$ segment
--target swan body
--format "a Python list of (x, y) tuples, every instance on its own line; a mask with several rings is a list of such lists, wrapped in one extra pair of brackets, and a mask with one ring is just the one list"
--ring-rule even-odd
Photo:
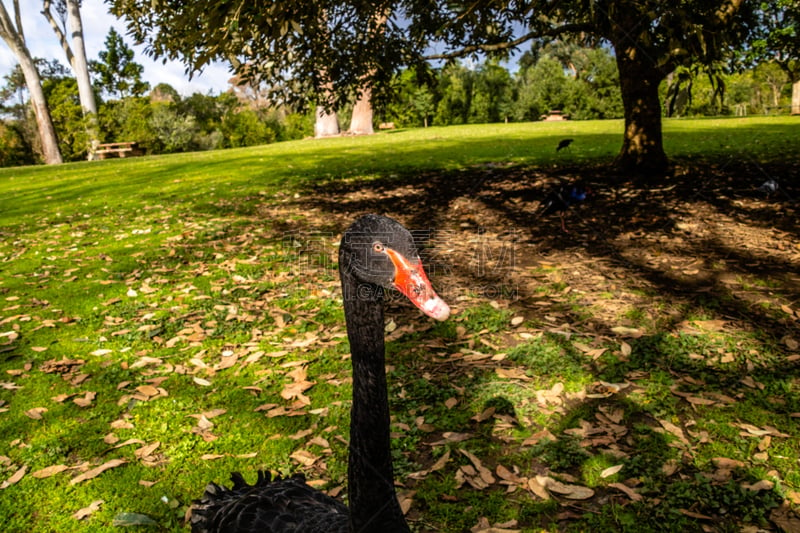
[(193, 504), (191, 516), (192, 533), (235, 533), (320, 532), (401, 533), (409, 530), (395, 494), (390, 442), (390, 425), (385, 368), (383, 303), (384, 290), (396, 288), (426, 314), (438, 320), (446, 320), (451, 310), (435, 293), (423, 269), (411, 235), (402, 225), (390, 218), (376, 215), (364, 215), (355, 221), (342, 237), (339, 256), (339, 267), (344, 307), (353, 368), (353, 392), (348, 463), (348, 487), (350, 507), (306, 484), (302, 474), (282, 479), (259, 471), (257, 482), (250, 486), (238, 472), (231, 475), (233, 486), (229, 489), (213, 483), (208, 485), (202, 498)]

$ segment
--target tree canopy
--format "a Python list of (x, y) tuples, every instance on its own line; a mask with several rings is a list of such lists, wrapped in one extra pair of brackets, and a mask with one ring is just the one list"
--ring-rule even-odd
[(107, 92), (118, 97), (131, 96), (140, 96), (149, 90), (149, 84), (141, 79), (144, 67), (134, 61), (134, 52), (124, 41), (121, 35), (111, 27), (105, 41), (106, 48), (99, 53), (99, 61), (90, 61), (90, 67), (100, 86)]
[(570, 36), (584, 43), (606, 43), (615, 51), (625, 112), (625, 139), (618, 161), (622, 167), (661, 170), (667, 165), (661, 142), (658, 83), (679, 65), (714, 63), (743, 41), (757, 21), (754, 14), (762, 8), (756, 0), (682, 0), (676, 4), (655, 0), (581, 0), (509, 2), (502, 0), (485, 2), (412, 0), (378, 1), (348, 0), (343, 2), (300, 0), (291, 3), (223, 2), (204, 0), (188, 3), (177, 0), (108, 0), (115, 14), (126, 17), (129, 31), (153, 56), (183, 60), (189, 72), (196, 72), (214, 60), (229, 60), (241, 76), (267, 79), (283, 99), (306, 98), (311, 92), (343, 103), (369, 77), (378, 99), (393, 75), (403, 65), (420, 65), (426, 60), (447, 60), (471, 54), (507, 54), (526, 41)]

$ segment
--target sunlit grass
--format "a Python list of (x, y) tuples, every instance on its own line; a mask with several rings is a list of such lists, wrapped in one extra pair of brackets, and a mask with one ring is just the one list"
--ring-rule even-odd
[[(335, 260), (338, 225), (292, 204), (326, 184), (383, 178), (400, 180), (418, 173), (486, 169), (505, 164), (591, 168), (612, 161), (622, 140), (620, 120), (471, 126), (404, 130), (372, 136), (289, 142), (254, 148), (30, 168), (0, 169), (0, 382), (8, 385), (0, 390), (0, 483), (25, 466), (28, 475), (2, 491), (0, 513), (6, 531), (111, 531), (118, 514), (130, 511), (152, 517), (164, 531), (180, 531), (185, 510), (209, 480), (225, 483), (230, 471), (243, 471), (251, 481), (259, 468), (287, 474), (301, 469), (330, 488), (345, 484), (350, 398), (350, 370)], [(619, 307), (618, 321), (641, 330), (626, 340), (630, 353), (622, 354), (621, 338), (595, 335), (593, 322), (597, 310), (570, 293), (558, 267), (535, 267), (533, 273), (545, 279), (533, 291), (537, 299), (559, 299), (559, 308), (582, 323), (562, 328), (565, 317), (528, 318), (511, 326), (521, 310), (505, 301), (488, 301), (473, 292), (452, 304), (457, 312), (450, 321), (436, 325), (415, 314), (388, 314), (397, 327), (414, 327), (386, 345), (397, 477), (416, 492), (411, 515), (415, 530), (467, 531), (486, 516), (492, 524), (517, 519), (532, 531), (560, 529), (558, 499), (543, 502), (523, 487), (508, 496), (500, 485), (482, 491), (456, 486), (455, 473), (471, 462), (459, 449), (473, 452), (493, 473), (502, 464), (526, 478), (544, 473), (596, 489), (604, 501), (573, 524), (576, 530), (648, 530), (667, 520), (689, 530), (699, 523), (678, 511), (700, 498), (728, 497), (731, 508), (708, 503), (703, 512), (726, 512), (732, 524), (762, 524), (778, 491), (799, 489), (796, 413), (800, 411), (796, 371), (786, 364), (778, 340), (752, 331), (673, 332), (645, 311), (661, 305), (657, 291), (626, 287), (637, 303)], [(678, 162), (780, 161), (798, 137), (796, 119), (665, 120), (665, 147)], [(694, 477), (715, 472), (714, 458), (722, 456), (748, 463), (735, 481), (780, 474), (780, 488), (751, 494), (736, 486), (721, 488)], [(628, 432), (618, 437), (629, 456), (588, 452), (581, 429), (593, 426), (616, 407)], [(305, 367), (311, 386), (298, 416), (266, 416), (274, 407), (294, 408), (281, 394), (297, 367)], [(742, 436), (742, 423), (774, 427), (792, 437), (773, 437), (766, 458), (753, 460), (763, 435)], [(646, 502), (622, 506), (609, 484), (626, 481), (649, 497)], [(42, 369), (46, 361), (80, 358), (86, 379)], [(69, 483), (82, 470), (117, 457), (128, 462), (83, 483)], [(705, 306), (678, 309), (685, 321), (715, 320), (717, 303), (711, 297)], [(428, 468), (447, 451), (453, 455), (447, 466), (411, 484), (405, 476)], [(319, 459), (305, 470), (289, 456), (297, 450), (308, 450)], [(602, 382), (628, 386), (617, 395), (585, 397), (585, 391), (602, 391)], [(41, 480), (31, 476), (34, 471), (61, 463), (72, 469)], [(727, 395), (735, 401), (692, 405), (676, 392), (698, 398)], [(685, 429), (691, 451), (659, 423), (666, 420)], [(104, 502), (93, 515), (79, 522), (70, 515), (99, 499)], [(159, 441), (151, 463), (142, 462), (134, 450)], [(167, 394), (148, 399), (133, 397), (143, 386), (161, 387)], [(204, 432), (197, 426), (200, 415), (224, 409)], [(680, 483), (661, 469), (669, 460), (681, 463)], [(447, 433), (467, 434), (466, 440), (432, 446)], [(747, 288), (773, 290), (775, 281), (756, 278)], [(576, 138), (569, 152), (554, 152), (559, 138)], [(97, 394), (84, 408), (72, 401), (89, 391)], [(294, 246), (295, 240), (319, 245), (309, 254)], [(25, 413), (36, 407), (47, 407), (40, 421)], [(523, 444), (546, 429), (555, 437)], [(620, 473), (603, 478), (601, 472), (620, 463)], [(604, 288), (599, 297), (611, 301), (617, 293)]]

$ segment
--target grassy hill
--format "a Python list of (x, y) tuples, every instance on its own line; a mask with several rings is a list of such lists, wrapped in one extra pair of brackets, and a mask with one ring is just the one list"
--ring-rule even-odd
[[(186, 508), (208, 481), (226, 482), (230, 471), (304, 472), (324, 489), (346, 496), (346, 447), (349, 420), (350, 370), (335, 260), (340, 231), (361, 212), (384, 212), (423, 232), (425, 263), (435, 286), (457, 313), (450, 321), (436, 325), (400, 300), (391, 300), (387, 314), (388, 356), (396, 473), (411, 525), (417, 531), (463, 531), (497, 524), (509, 530), (647, 530), (762, 527), (789, 531), (797, 523), (800, 397), (798, 277), (800, 245), (796, 208), (800, 138), (796, 117), (665, 121), (665, 148), (676, 163), (675, 175), (635, 184), (605, 170), (622, 143), (620, 121), (482, 125), (387, 132), (372, 136), (290, 142), (245, 149), (0, 170), (0, 515), (6, 531), (111, 531), (117, 525), (151, 522), (151, 530), (181, 531)], [(569, 216), (570, 234), (560, 233), (557, 220), (536, 217), (535, 209), (549, 187), (563, 179), (589, 181), (597, 195)], [(768, 199), (754, 189), (767, 178), (778, 178), (787, 192)], [(554, 152), (560, 138), (576, 139), (569, 151)]]

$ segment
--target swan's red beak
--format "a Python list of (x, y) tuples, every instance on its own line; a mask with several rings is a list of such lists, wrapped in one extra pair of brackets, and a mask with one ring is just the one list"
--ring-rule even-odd
[(442, 321), (448, 319), (450, 312), (450, 308), (435, 292), (423, 269), (422, 264), (409, 261), (405, 256), (387, 247), (386, 252), (395, 267), (394, 286), (425, 314), (435, 319)]

